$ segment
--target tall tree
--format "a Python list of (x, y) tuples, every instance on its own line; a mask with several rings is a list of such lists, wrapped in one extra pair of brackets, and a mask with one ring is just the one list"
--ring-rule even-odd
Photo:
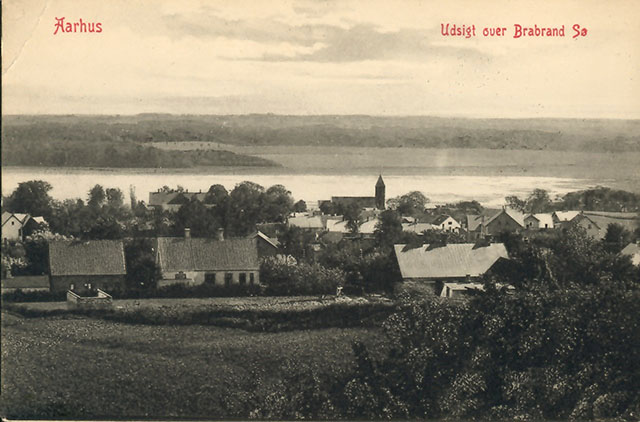
[(385, 210), (380, 215), (378, 223), (376, 225), (374, 233), (378, 242), (381, 246), (389, 247), (400, 240), (402, 236), (402, 221), (400, 216), (396, 210)]
[(540, 213), (549, 212), (551, 205), (551, 200), (547, 191), (543, 189), (536, 188), (529, 196), (526, 201), (525, 211), (531, 213)]
[(106, 194), (104, 189), (101, 185), (97, 184), (92, 188), (90, 190), (88, 196), (88, 202), (87, 202), (90, 207), (96, 208), (100, 207), (105, 203), (106, 199)]
[(299, 200), (294, 204), (293, 211), (296, 212), (306, 212), (307, 210), (307, 206), (305, 201), (303, 200)]
[(106, 200), (108, 205), (115, 208), (119, 208), (124, 206), (124, 196), (121, 190), (117, 188), (107, 188), (105, 191)]
[(181, 206), (174, 216), (174, 234), (183, 236), (185, 228), (189, 228), (193, 236), (200, 237), (207, 237), (212, 238), (216, 236), (218, 228), (222, 226), (214, 214), (213, 211), (204, 206), (200, 201), (195, 199)]
[(611, 252), (615, 253), (619, 253), (632, 239), (632, 233), (627, 230), (620, 224), (613, 223), (608, 225), (605, 236), (603, 240), (605, 248)]
[(518, 211), (525, 212), (526, 208), (526, 201), (519, 198), (519, 197), (515, 195), (512, 195), (505, 197), (505, 201), (506, 205), (510, 208)]
[(26, 213), (36, 216), (43, 216), (46, 218), (50, 216), (52, 212), (52, 199), (48, 192), (53, 188), (48, 182), (35, 180), (20, 183), (11, 195), (9, 199), (9, 203), (7, 207), (11, 212)]
[(287, 190), (283, 185), (277, 184), (268, 188), (265, 193), (265, 200), (264, 213), (263, 217), (266, 222), (284, 222), (293, 209), (293, 199), (290, 191)]
[(264, 188), (256, 183), (245, 181), (238, 184), (231, 192), (229, 196), (229, 212), (227, 216), (227, 231), (239, 236), (243, 236), (248, 234), (255, 230), (255, 225), (263, 220), (264, 196)]

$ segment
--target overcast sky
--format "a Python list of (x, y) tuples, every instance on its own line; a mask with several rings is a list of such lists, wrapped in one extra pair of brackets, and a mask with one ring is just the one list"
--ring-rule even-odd
[[(2, 102), (4, 114), (37, 113), (133, 114), (147, 112), (210, 114), (270, 113), (283, 114), (346, 114), (510, 117), (640, 118), (640, 2), (628, 1), (396, 1), (312, 1), (254, 0), (249, 1), (109, 0), (3, 0)], [(440, 23), (475, 25), (478, 33), (486, 26), (507, 27), (507, 36), (500, 38), (456, 38), (440, 36)], [(566, 37), (549, 39), (513, 39), (513, 24), (528, 26), (565, 26)], [(102, 33), (54, 33), (55, 17), (65, 17), (67, 21), (101, 22)], [(573, 39), (573, 23), (588, 28), (588, 37)]]

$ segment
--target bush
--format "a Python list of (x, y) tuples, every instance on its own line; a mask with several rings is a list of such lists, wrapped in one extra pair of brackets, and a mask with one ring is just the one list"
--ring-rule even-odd
[(267, 258), (262, 262), (260, 270), (262, 283), (265, 285), (265, 294), (277, 296), (302, 295), (325, 294), (336, 294), (337, 287), (345, 285), (345, 276), (344, 272), (338, 269), (330, 269), (316, 263), (312, 264), (292, 262), (277, 258)]
[(2, 300), (5, 302), (47, 302), (66, 301), (66, 292), (32, 291), (26, 292), (18, 289), (12, 292), (2, 294)]

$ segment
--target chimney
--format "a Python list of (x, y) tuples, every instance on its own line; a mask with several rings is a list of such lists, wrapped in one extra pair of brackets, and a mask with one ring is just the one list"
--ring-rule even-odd
[(218, 228), (217, 231), (217, 240), (220, 241), (224, 241), (224, 229), (222, 228)]
[(191, 237), (191, 233), (190, 228), (185, 228), (184, 231), (184, 235), (185, 239), (190, 239)]

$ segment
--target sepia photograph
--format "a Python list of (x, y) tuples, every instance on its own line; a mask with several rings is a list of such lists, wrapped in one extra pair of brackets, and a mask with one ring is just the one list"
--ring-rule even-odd
[(640, 421), (640, 1), (550, 0), (3, 0), (2, 11), (0, 418), (7, 420), (311, 420)]

